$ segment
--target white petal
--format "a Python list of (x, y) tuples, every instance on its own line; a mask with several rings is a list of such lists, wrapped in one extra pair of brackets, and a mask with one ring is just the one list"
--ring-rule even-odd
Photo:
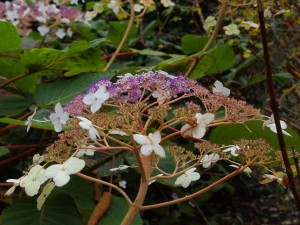
[(95, 100), (95, 94), (94, 93), (90, 93), (88, 94), (83, 98), (83, 102), (87, 105), (91, 105)]
[(53, 178), (58, 172), (62, 170), (63, 166), (60, 164), (56, 164), (52, 165), (45, 170), (45, 176), (48, 178)]
[(56, 113), (51, 113), (49, 117), (50, 117), (50, 120), (52, 124), (56, 124), (57, 123), (59, 119)]
[(195, 167), (194, 167), (190, 169), (185, 172), (186, 175), (188, 175), (194, 172), (196, 169)]
[(229, 89), (225, 87), (223, 87), (222, 92), (223, 95), (227, 97), (230, 95), (230, 89)]
[(267, 125), (267, 127), (269, 127), (271, 131), (274, 131), (272, 132), (277, 133), (277, 131), (275, 123), (272, 124)]
[(80, 171), (84, 168), (85, 164), (85, 161), (76, 157), (73, 157), (67, 160), (67, 161), (63, 163), (63, 166), (65, 170), (68, 174), (74, 174)]
[(26, 184), (25, 191), (28, 196), (33, 196), (37, 194), (39, 190), (40, 186), (40, 183), (37, 181), (34, 181), (30, 182), (27, 186)]
[(199, 121), (197, 117), (197, 123), (200, 124), (206, 125), (214, 121), (215, 115), (211, 113), (205, 113), (207, 114), (203, 114), (202, 117), (199, 118)]
[(190, 184), (191, 183), (191, 179), (188, 175), (184, 181), (183, 181), (181, 185), (183, 188), (187, 188)]
[(104, 85), (100, 85), (102, 86), (99, 86), (98, 90), (95, 92), (95, 96), (96, 98), (100, 98), (102, 94), (103, 95), (106, 91), (106, 87)]
[(142, 152), (140, 153), (146, 156), (148, 156), (152, 153), (153, 149), (153, 146), (151, 145), (143, 145), (140, 150)]
[(56, 123), (55, 125), (54, 123), (54, 128), (56, 132), (58, 132), (62, 131), (62, 124), (60, 123)]
[(96, 140), (97, 137), (101, 138), (100, 137), (100, 136), (97, 130), (93, 127), (92, 126), (89, 130), (89, 135), (92, 141)]
[(198, 172), (194, 172), (189, 175), (190, 179), (191, 177), (191, 181), (195, 181), (200, 179), (200, 174)]
[(198, 126), (194, 128), (191, 130), (192, 134), (193, 137), (196, 138), (201, 138), (205, 135), (206, 129), (206, 127), (201, 125), (199, 126)]
[(213, 163), (217, 162), (220, 158), (220, 156), (218, 154), (214, 153), (211, 154), (211, 159)]
[(67, 124), (65, 123), (69, 120), (69, 116), (68, 112), (63, 112), (60, 118), (60, 120), (62, 124)]
[(6, 196), (10, 195), (15, 191), (16, 187), (14, 184), (12, 187), (8, 189), (9, 190), (5, 193), (5, 197)]
[(280, 120), (280, 123), (281, 129), (286, 129), (287, 127), (287, 125), (284, 121)]
[(163, 148), (163, 147), (158, 144), (154, 144), (153, 147), (155, 153), (161, 157), (165, 157), (165, 152)]
[(141, 145), (149, 145), (150, 143), (150, 141), (148, 137), (140, 134), (134, 134), (133, 137), (136, 142)]
[(92, 127), (92, 122), (89, 120), (83, 117), (76, 117), (78, 118), (82, 121), (78, 123), (80, 124), (79, 125), (84, 129), (90, 129), (91, 125)]
[(65, 171), (61, 171), (57, 173), (53, 179), (53, 182), (54, 180), (56, 186), (60, 187), (63, 186), (69, 182), (70, 178), (70, 177)]
[(63, 110), (61, 105), (59, 101), (55, 106), (55, 111), (57, 115), (59, 115), (63, 114)]
[(184, 181), (185, 179), (186, 181), (187, 175), (185, 174), (180, 175), (177, 179), (176, 178), (175, 185), (181, 185)]
[(282, 130), (283, 134), (288, 135), (286, 136), (291, 136), (291, 137), (293, 136), (284, 130)]
[(96, 100), (91, 104), (91, 108), (90, 109), (92, 113), (94, 113), (98, 111), (101, 107), (102, 105), (101, 101), (97, 100)]
[(85, 154), (85, 150), (78, 150), (76, 154), (75, 155), (75, 156), (80, 157), (81, 157)]
[(161, 140), (161, 135), (160, 131), (155, 131), (153, 134), (152, 138), (153, 138), (154, 143), (159, 144)]
[(6, 182), (10, 182), (15, 184), (19, 184), (20, 182), (20, 180), (16, 179), (9, 179), (7, 180), (6, 181)]
[(220, 90), (218, 91), (222, 90), (223, 86), (223, 85), (218, 79), (216, 82), (215, 80), (214, 86), (215, 86), (217, 90)]
[(188, 123), (186, 124), (183, 126), (182, 126), (181, 130), (180, 130), (182, 134), (187, 135), (191, 135), (192, 134), (191, 127)]

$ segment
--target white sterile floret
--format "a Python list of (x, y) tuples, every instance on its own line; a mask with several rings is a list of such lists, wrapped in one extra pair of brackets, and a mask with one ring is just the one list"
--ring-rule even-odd
[(67, 123), (68, 119), (69, 121), (69, 116), (68, 112), (64, 112), (64, 111), (60, 103), (57, 103), (55, 107), (55, 112), (50, 115), (50, 120), (53, 125), (56, 132), (60, 132), (62, 129), (62, 125)]
[(134, 76), (130, 73), (127, 73), (123, 75), (118, 75), (117, 78), (122, 79), (123, 78), (127, 78), (132, 77)]
[(174, 7), (175, 5), (175, 3), (170, 0), (161, 0), (161, 4), (165, 7)]
[(28, 196), (33, 196), (37, 194), (39, 190), (41, 185), (47, 180), (47, 177), (45, 175), (45, 170), (42, 166), (38, 165), (34, 165), (36, 166), (32, 167), (27, 175), (20, 178), (20, 186), (26, 189), (25, 190), (25, 191)]
[(100, 138), (100, 136), (98, 132), (94, 126), (93, 125), (91, 121), (83, 117), (76, 117), (78, 118), (82, 121), (78, 123), (83, 129), (88, 130), (89, 134), (91, 140), (95, 141), (97, 137)]
[(116, 16), (119, 12), (120, 8), (120, 7), (117, 1), (115, 0), (111, 0), (109, 4), (107, 4), (107, 7), (111, 9)]
[(134, 134), (133, 137), (136, 142), (141, 145), (142, 145), (140, 150), (142, 155), (148, 156), (154, 151), (155, 153), (161, 157), (165, 157), (165, 152), (162, 146), (160, 145), (159, 144), (161, 140), (161, 136), (160, 131), (155, 131), (157, 132), (151, 133), (147, 136), (139, 134)]
[[(75, 156), (80, 157), (81, 157), (85, 155), (89, 156), (93, 156), (95, 152), (95, 150), (93, 149), (78, 149), (75, 155)], [(82, 146), (82, 148), (96, 148), (96, 147), (92, 145), (87, 146), (83, 145), (85, 146)]]
[(214, 27), (215, 26), (217, 22), (215, 18), (216, 17), (210, 16), (209, 16), (205, 19), (203, 27), (206, 31), (208, 31), (210, 27)]
[(139, 13), (140, 12), (144, 9), (144, 6), (140, 4), (135, 4), (134, 7), (134, 11)]
[(227, 88), (223, 86), (223, 85), (220, 81), (216, 80), (218, 81), (215, 81), (214, 86), (212, 89), (213, 93), (219, 93), (227, 97), (230, 95), (230, 89)]
[(214, 114), (208, 113), (204, 114), (198, 113), (197, 112), (195, 116), (197, 125), (196, 126), (192, 126), (189, 124), (188, 123), (184, 125), (181, 129), (181, 133), (184, 135), (189, 135), (195, 138), (201, 138), (205, 135), (206, 131), (206, 125), (214, 121)]
[(239, 30), (237, 25), (232, 23), (232, 24), (227, 25), (229, 26), (224, 26), (225, 34), (228, 35), (238, 35), (240, 34), (240, 30)]
[(89, 93), (83, 98), (83, 102), (87, 105), (90, 105), (91, 107), (91, 112), (94, 113), (101, 108), (102, 104), (103, 103), (109, 98), (109, 94), (106, 90), (106, 87), (102, 85), (101, 85), (95, 93)]
[(220, 159), (220, 156), (219, 155), (215, 153), (210, 153), (212, 154), (208, 154), (203, 157), (200, 161), (200, 162), (204, 163), (201, 165), (205, 168), (208, 168), (209, 167)]
[(124, 189), (126, 189), (127, 181), (123, 180), (122, 180), (118, 182), (119, 186)]
[(65, 185), (66, 184), (67, 184), (70, 179), (70, 175), (73, 174), (77, 173), (83, 169), (85, 165), (85, 161), (76, 157), (72, 157), (66, 161), (62, 164), (56, 164), (52, 165), (46, 169), (45, 174), (46, 177), (49, 178), (53, 178), (53, 180), (56, 186), (60, 187)]
[(40, 26), (36, 29), (39, 31), (39, 32), (41, 36), (44, 36), (49, 33), (50, 29), (44, 25)]
[(120, 130), (110, 129), (112, 130), (108, 130), (110, 131), (107, 133), (112, 134), (123, 136), (128, 136), (128, 134)]
[(58, 38), (62, 39), (66, 36), (66, 32), (62, 29), (58, 29), (55, 33), (55, 34)]
[[(266, 121), (263, 124), (263, 129), (266, 125), (266, 127), (270, 128), (271, 131), (275, 133), (277, 133), (276, 124), (275, 125), (274, 115), (272, 114), (270, 118)], [(286, 131), (284, 130), (287, 128), (287, 124), (284, 121), (280, 120), (280, 124), (282, 131), (282, 133), (288, 136), (293, 136), (291, 135)]]
[(231, 146), (231, 147), (224, 149), (223, 152), (230, 152), (232, 156), (236, 156), (234, 157), (238, 156), (237, 150), (241, 149), (240, 148), (239, 146)]
[(197, 172), (193, 172), (197, 169), (196, 168), (192, 168), (188, 170), (183, 174), (176, 179), (175, 184), (176, 185), (180, 185), (184, 188), (187, 188), (193, 180), (194, 181), (199, 180), (200, 178), (200, 174)]
[(20, 181), (19, 179), (9, 179), (5, 181), (8, 182), (13, 183), (13, 186), (10, 188), (9, 189), (5, 194), (5, 196), (11, 195), (15, 190), (18, 185), (19, 187)]
[(34, 115), (35, 116), (37, 109), (38, 108), (35, 108), (33, 114), (27, 118), (27, 122), (26, 120), (25, 125), (27, 125), (27, 130), (26, 131), (28, 132), (31, 126), (33, 119)]
[(249, 30), (251, 28), (258, 28), (259, 26), (259, 25), (251, 21), (242, 21), (240, 25), (246, 29), (247, 30)]

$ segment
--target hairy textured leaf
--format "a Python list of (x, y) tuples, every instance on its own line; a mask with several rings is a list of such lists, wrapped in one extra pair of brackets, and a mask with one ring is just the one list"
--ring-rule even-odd
[(75, 225), (83, 225), (80, 214), (79, 214), (72, 198), (66, 195), (58, 195), (51, 199), (47, 199), (41, 211), (38, 211), (37, 208), (36, 198), (22, 198), (15, 201), (12, 206), (4, 211), (0, 219), (0, 225), (61, 225), (65, 223)]
[(20, 45), (22, 40), (19, 35), (16, 29), (12, 23), (3, 21), (0, 21), (0, 52), (4, 52), (10, 50), (16, 49), (19, 48)]
[(31, 101), (19, 95), (12, 95), (8, 96), (2, 97), (0, 99), (0, 115), (3, 116), (8, 116), (10, 117), (15, 116), (21, 113), (27, 109), (30, 106), (31, 102)]

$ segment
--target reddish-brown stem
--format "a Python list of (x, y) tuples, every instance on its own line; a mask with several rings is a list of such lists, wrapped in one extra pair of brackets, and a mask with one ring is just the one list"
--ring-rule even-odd
[(15, 81), (27, 76), (31, 74), (29, 73), (26, 73), (19, 75), (11, 79), (6, 81), (1, 84), (0, 83), (0, 88), (2, 88), (9, 84), (14, 82)]
[[(118, 52), (117, 57), (124, 56), (133, 55), (137, 53), (134, 52), (121, 52), (123, 53), (119, 53)], [(108, 54), (110, 55), (107, 55), (101, 58), (101, 60), (104, 60), (102, 61), (109, 59), (114, 55), (112, 54)]]
[(12, 55), (8, 54), (0, 53), (0, 57), (4, 57), (13, 58), (20, 58), (20, 56), (18, 55)]
[(28, 155), (35, 151), (37, 151), (36, 149), (32, 149), (27, 151), (12, 157), (7, 159), (0, 162), (0, 166), (3, 166), (12, 162), (18, 159)]
[(282, 156), (286, 170), (287, 175), (289, 180), (289, 183), (299, 211), (300, 211), (300, 197), (294, 178), (289, 161), (284, 139), (283, 134), (280, 123), (280, 118), (278, 110), (278, 102), (276, 99), (272, 76), (272, 70), (269, 53), (267, 35), (265, 25), (263, 10), (261, 0), (257, 0), (258, 6), (258, 15), (259, 17), (261, 34), (264, 53), (264, 57), (266, 70), (267, 79), (267, 83), (269, 91), (270, 101), (270, 106), (272, 110), (276, 127), (278, 140)]

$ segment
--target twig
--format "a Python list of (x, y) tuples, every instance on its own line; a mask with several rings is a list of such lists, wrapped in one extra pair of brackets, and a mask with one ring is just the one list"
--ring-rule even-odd
[(278, 101), (276, 100), (272, 77), (272, 72), (270, 60), (266, 30), (265, 25), (262, 5), (261, 0), (257, 0), (258, 6), (258, 15), (259, 17), (261, 34), (264, 53), (265, 64), (266, 70), (267, 79), (267, 83), (269, 91), (270, 101), (270, 106), (272, 110), (274, 116), (275, 126), (276, 124), (277, 135), (284, 164), (286, 168), (286, 172), (289, 180), (289, 183), (299, 211), (300, 211), (300, 196), (296, 186), (292, 170), (291, 169), (283, 135), (280, 123), (280, 118), (278, 110)]
[(6, 81), (1, 84), (0, 83), (0, 88), (2, 88), (9, 84), (13, 82), (29, 75), (31, 74), (29, 73), (25, 73), (20, 75), (19, 75), (11, 79)]

